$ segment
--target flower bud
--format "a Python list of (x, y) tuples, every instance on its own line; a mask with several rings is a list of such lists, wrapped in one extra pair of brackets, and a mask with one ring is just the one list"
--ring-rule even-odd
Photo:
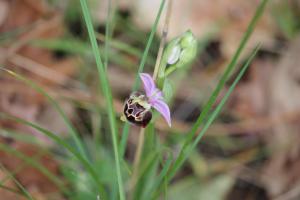
[(172, 40), (167, 46), (164, 53), (164, 57), (166, 61), (166, 63), (167, 71), (173, 71), (177, 68), (180, 68), (186, 65), (192, 61), (195, 57), (197, 52), (197, 41), (194, 36), (192, 32), (189, 30), (185, 32), (185, 33), (178, 37)]
[(180, 67), (185, 65), (189, 63), (196, 57), (197, 51), (197, 41), (191, 31), (186, 31), (182, 37), (180, 41), (180, 43), (181, 49), (182, 49), (180, 58), (178, 64), (177, 62), (177, 67)]

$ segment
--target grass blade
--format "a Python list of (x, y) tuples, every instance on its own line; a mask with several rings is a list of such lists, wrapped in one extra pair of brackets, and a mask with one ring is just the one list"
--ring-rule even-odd
[[(205, 106), (200, 115), (197, 119), (192, 128), (189, 132), (187, 138), (184, 143), (183, 147), (182, 147), (178, 156), (174, 163), (168, 172), (167, 181), (169, 182), (170, 180), (181, 166), (185, 160), (188, 154), (187, 153), (191, 145), (196, 145), (192, 141), (198, 129), (203, 122), (206, 118), (209, 113), (219, 94), (232, 72), (237, 62), (240, 55), (251, 35), (255, 27), (258, 20), (262, 14), (268, 1), (269, 0), (262, 0), (257, 9), (242, 39), (238, 48), (233, 57), (228, 65), (217, 86), (213, 92)], [(160, 182), (160, 187), (162, 184)], [(157, 192), (156, 195), (157, 197)]]
[(113, 145), (117, 175), (119, 190), (120, 199), (123, 200), (125, 199), (125, 196), (123, 188), (122, 176), (121, 172), (119, 155), (118, 144), (118, 138), (116, 119), (115, 113), (113, 105), (113, 101), (110, 87), (109, 86), (108, 78), (101, 59), (99, 49), (97, 43), (93, 26), (89, 11), (86, 0), (80, 0), (81, 7), (82, 9), (83, 15), (88, 32), (93, 52), (96, 62), (98, 72), (100, 80), (102, 90), (106, 100), (108, 110), (108, 114), (110, 125)]
[(211, 124), (220, 112), (227, 100), (230, 95), (236, 86), (238, 82), (244, 74), (246, 70), (249, 66), (251, 62), (254, 58), (259, 49), (259, 46), (257, 46), (245, 64), (242, 68), (232, 84), (221, 101), (213, 112), (209, 116), (207, 121), (196, 138), (188, 148), (188, 149), (184, 151), (184, 154), (176, 159), (174, 166), (170, 172), (170, 173), (171, 178), (182, 165), (187, 158), (188, 154), (189, 155), (199, 142)]
[[(143, 55), (143, 54), (139, 49), (128, 44), (122, 41), (117, 40), (112, 38), (110, 38), (110, 46), (115, 49), (119, 51), (121, 51), (127, 54), (132, 55), (138, 57), (142, 57)], [(96, 36), (99, 41), (105, 42), (105, 36), (101, 35), (103, 34), (98, 33)], [(156, 61), (153, 58), (149, 57), (149, 59), (145, 62), (149, 64), (151, 63), (153, 63)]]
[(160, 183), (164, 181), (166, 178), (166, 176), (170, 167), (172, 163), (172, 159), (174, 159), (170, 156), (166, 161), (161, 172), (149, 190), (149, 192), (144, 196), (150, 197), (151, 200), (151, 194), (159, 187)]
[[(254, 50), (250, 57), (247, 60), (247, 61), (240, 71), (239, 73), (221, 101), (213, 112), (209, 115), (208, 120), (197, 136), (195, 140), (188, 147), (187, 145), (185, 149), (182, 149), (179, 155), (172, 166), (171, 167), (166, 176), (166, 181), (169, 182), (173, 176), (174, 176), (178, 169), (182, 166), (189, 155), (199, 142), (207, 130), (220, 112), (226, 102), (228, 98), (247, 69), (258, 51), (260, 46), (257, 46)], [(163, 188), (159, 188), (159, 191), (153, 196), (157, 197), (159, 195), (160, 191)], [(160, 185), (162, 184), (161, 182)]]
[(31, 144), (42, 147), (42, 146), (44, 143), (41, 144), (40, 140), (39, 140), (33, 135), (25, 134), (22, 132), (7, 129), (3, 129), (1, 130), (0, 131), (0, 136), (6, 138), (10, 138), (14, 140), (20, 141), (29, 144)]
[(92, 165), (77, 151), (71, 146), (55, 134), (35, 124), (20, 118), (8, 115), (4, 113), (0, 113), (0, 118), (3, 118), (11, 120), (31, 127), (40, 132), (40, 133), (45, 135), (51, 139), (59, 145), (64, 147), (66, 149), (76, 158), (77, 158), (89, 173), (90, 174), (97, 185), (100, 193), (102, 193), (102, 196), (104, 196), (104, 189), (103, 189), (100, 181), (99, 180), (96, 172)]
[(76, 130), (61, 107), (59, 105), (44, 89), (32, 81), (26, 78), (21, 75), (9, 70), (4, 68), (0, 68), (2, 70), (6, 72), (14, 77), (19, 80), (25, 83), (41, 94), (48, 99), (48, 100), (61, 116), (71, 135), (78, 149), (82, 156), (84, 156), (86, 159), (86, 153), (84, 149), (83, 145), (80, 139)]
[(25, 196), (27, 199), (34, 200), (34, 199), (31, 195), (23, 186), (7, 169), (1, 164), (0, 165), (0, 166), (8, 175), (15, 183), (19, 188), (20, 188), (21, 192), (5, 186), (5, 185), (0, 184), (0, 188), (1, 186), (2, 188), (19, 195)]
[[(1, 185), (0, 183), (0, 188), (8, 191), (15, 194), (26, 198), (26, 199), (35, 200), (31, 197), (30, 197), (23, 192), (25, 191), (19, 191), (15, 189), (8, 187), (4, 185)], [(20, 187), (21, 183), (20, 185), (16, 183), (18, 186), (18, 187), (22, 188)]]
[(65, 190), (66, 192), (65, 187), (60, 179), (58, 178), (51, 172), (40, 163), (37, 161), (13, 148), (8, 145), (2, 144), (0, 144), (0, 150), (6, 152), (19, 158), (30, 165), (38, 170), (47, 177), (47, 178), (61, 189)]
[(221, 90), (223, 89), (226, 82), (230, 76), (233, 71), (235, 66), (236, 66), (238, 59), (241, 54), (241, 53), (250, 37), (253, 31), (258, 20), (262, 14), (268, 0), (262, 0), (253, 17), (242, 39), (238, 48), (233, 57), (228, 65), (217, 86), (213, 92), (201, 113), (188, 135), (188, 137), (186, 141), (185, 142), (184, 146), (188, 145), (191, 142), (197, 131), (197, 130), (204, 120), (215, 102)]
[[(140, 83), (139, 74), (139, 73), (143, 72), (144, 68), (151, 45), (155, 34), (157, 29), (158, 23), (160, 19), (162, 12), (163, 9), (165, 4), (165, 0), (162, 0), (160, 6), (159, 10), (154, 23), (151, 30), (145, 49), (139, 66), (138, 71), (136, 75), (135, 80), (132, 91), (134, 91), (138, 89)], [(123, 157), (126, 149), (126, 146), (129, 132), (130, 124), (127, 122), (126, 122), (123, 128), (121, 141), (120, 144), (120, 156)]]
[(189, 132), (187, 137), (177, 159), (176, 159), (175, 163), (171, 169), (172, 175), (174, 175), (176, 170), (173, 169), (175, 169), (177, 164), (182, 158), (185, 154), (191, 143), (198, 129), (205, 119), (215, 102), (221, 90), (223, 89), (226, 82), (230, 76), (233, 70), (237, 63), (238, 59), (240, 55), (251, 35), (253, 31), (258, 20), (262, 14), (266, 5), (268, 1), (269, 0), (262, 0), (255, 13), (242, 39), (238, 48), (233, 57), (228, 65), (217, 86), (213, 92), (205, 106), (200, 115)]

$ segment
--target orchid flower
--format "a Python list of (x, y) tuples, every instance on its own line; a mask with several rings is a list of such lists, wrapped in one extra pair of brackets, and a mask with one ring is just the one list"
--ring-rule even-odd
[(170, 127), (171, 125), (171, 121), (170, 110), (167, 104), (164, 100), (162, 91), (159, 90), (156, 86), (153, 79), (149, 74), (145, 73), (140, 73), (140, 77), (143, 83), (144, 88), (146, 95), (148, 99), (148, 103), (162, 115), (168, 124)]

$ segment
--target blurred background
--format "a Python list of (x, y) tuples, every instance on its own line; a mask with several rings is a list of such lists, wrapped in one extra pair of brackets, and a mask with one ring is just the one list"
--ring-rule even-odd
[[(241, 57), (237, 69), (242, 65), (258, 42), (263, 46), (240, 82), (220, 115), (168, 188), (168, 199), (210, 200), (227, 199), (295, 200), (300, 199), (300, 37), (300, 0), (273, 0), (269, 3)], [(108, 121), (105, 110), (104, 98), (99, 93), (96, 69), (80, 7), (79, 1), (71, 0), (0, 0), (0, 65), (23, 75), (41, 85), (62, 107), (75, 124), (87, 146), (96, 135), (101, 143), (101, 148), (93, 150), (113, 164), (113, 156)], [(159, 118), (156, 124), (157, 135), (163, 144), (176, 150), (179, 143), (196, 119), (235, 51), (260, 0), (189, 0), (183, 1), (173, 0), (168, 36), (170, 40), (190, 28), (198, 40), (198, 54), (193, 64), (177, 72), (171, 78), (174, 95), (171, 105), (173, 127), (169, 128), (163, 119)], [(37, 199), (74, 199), (62, 194), (59, 187), (43, 171), (46, 167), (59, 181), (72, 183), (65, 171), (65, 167), (73, 163), (63, 159), (60, 147), (30, 127), (1, 118), (0, 123), (0, 161), (1, 165), (0, 178), (0, 200), (26, 199), (11, 190), (18, 191), (20, 187), (13, 179), (14, 178)], [(115, 109), (121, 116), (124, 101), (130, 93), (141, 57), (160, 4), (160, 0), (119, 0), (109, 4), (107, 0), (90, 0), (89, 3), (100, 48), (104, 49), (105, 31), (105, 23), (111, 19), (113, 31), (109, 52), (108, 74), (113, 93)], [(45, 98), (27, 85), (1, 71), (0, 76), (0, 112), (16, 116), (38, 124), (58, 134), (68, 140), (67, 128), (54, 109)], [(164, 13), (162, 18), (145, 66), (145, 71), (151, 73), (155, 63), (164, 20)], [(126, 159), (131, 162), (136, 148), (139, 128), (131, 127), (126, 152)], [(107, 18), (109, 6), (113, 11), (111, 17)], [(83, 181), (77, 177), (73, 184), (79, 184)], [(123, 123), (118, 119), (119, 129), (122, 130)]]

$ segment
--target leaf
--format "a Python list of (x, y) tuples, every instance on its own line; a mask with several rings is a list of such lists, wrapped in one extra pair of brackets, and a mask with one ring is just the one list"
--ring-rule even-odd
[(234, 178), (228, 175), (224, 175), (215, 178), (207, 183), (203, 183), (201, 182), (195, 178), (190, 177), (183, 179), (183, 180), (176, 183), (168, 189), (168, 194), (169, 194), (167, 198), (169, 200), (180, 200), (184, 199), (193, 200), (214, 200), (225, 199), (226, 194), (233, 185), (234, 183)]
[(169, 102), (174, 94), (173, 89), (173, 87), (171, 81), (169, 79), (165, 79), (164, 81), (163, 92), (164, 98), (166, 102)]

